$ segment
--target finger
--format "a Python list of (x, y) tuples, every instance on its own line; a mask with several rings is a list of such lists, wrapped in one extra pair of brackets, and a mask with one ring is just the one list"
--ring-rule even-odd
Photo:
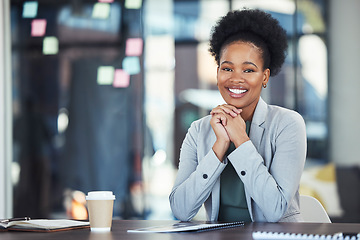
[(224, 114), (218, 114), (220, 115), (221, 123), (224, 127), (225, 126), (227, 125), (227, 120), (226, 116), (222, 115)]
[(216, 119), (216, 123), (219, 123), (223, 125), (224, 126), (228, 125), (227, 124), (227, 119), (225, 114), (221, 112), (222, 113), (219, 113), (212, 116)]
[(211, 115), (220, 114), (218, 113), (223, 113), (224, 112), (221, 108), (217, 107), (217, 108), (212, 109), (210, 113)]
[(221, 107), (221, 105), (218, 105), (218, 106), (212, 109), (210, 113), (212, 115), (220, 113), (223, 113), (224, 111)]
[(223, 110), (226, 113), (232, 116), (233, 117), (234, 117), (238, 116), (241, 112), (240, 110), (233, 106), (232, 105), (224, 104), (225, 105), (221, 105), (219, 108)]
[(242, 110), (237, 108), (234, 106), (227, 104), (222, 105), (227, 108), (237, 114), (237, 115), (241, 113)]

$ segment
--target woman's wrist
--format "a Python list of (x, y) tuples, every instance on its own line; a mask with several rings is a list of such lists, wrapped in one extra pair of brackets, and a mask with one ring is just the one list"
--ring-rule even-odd
[(212, 148), (215, 154), (219, 160), (220, 161), (222, 162), (225, 154), (229, 147), (230, 143), (229, 141), (225, 141), (217, 140), (214, 144)]
[(234, 141), (234, 144), (236, 148), (238, 147), (249, 140), (251, 139), (246, 135), (246, 136), (240, 138)]

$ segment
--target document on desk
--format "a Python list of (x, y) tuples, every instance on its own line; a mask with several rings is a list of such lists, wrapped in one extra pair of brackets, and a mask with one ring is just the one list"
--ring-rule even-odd
[(24, 220), (8, 221), (4, 220), (0, 221), (0, 231), (5, 231), (9, 230), (14, 231), (29, 231), (46, 232), (66, 230), (76, 229), (81, 228), (85, 228), (89, 227), (89, 222), (80, 221), (65, 219), (55, 219), (51, 220), (47, 219), (35, 219), (31, 220)]
[(170, 225), (165, 225), (149, 227), (132, 230), (128, 230), (128, 232), (137, 233), (164, 233), (185, 232), (197, 232), (204, 231), (221, 229), (234, 227), (243, 226), (245, 222), (242, 221), (238, 222), (230, 222), (222, 223), (200, 222), (181, 222)]

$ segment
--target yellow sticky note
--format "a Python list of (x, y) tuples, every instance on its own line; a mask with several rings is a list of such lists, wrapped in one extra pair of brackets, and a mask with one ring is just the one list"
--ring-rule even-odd
[(105, 3), (99, 2), (94, 4), (92, 15), (93, 18), (106, 19), (109, 17), (110, 13), (110, 5), (109, 3)]
[(55, 37), (45, 37), (43, 41), (43, 54), (48, 55), (53, 55), (58, 53), (59, 49), (59, 43), (57, 38)]
[(97, 77), (97, 83), (100, 85), (109, 85), (113, 84), (114, 74), (114, 67), (110, 66), (101, 66), (98, 68)]
[(142, 5), (142, 0), (125, 0), (125, 8), (130, 9), (140, 9)]

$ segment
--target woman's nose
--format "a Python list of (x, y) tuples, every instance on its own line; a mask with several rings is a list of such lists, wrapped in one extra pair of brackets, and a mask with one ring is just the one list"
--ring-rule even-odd
[(244, 76), (240, 73), (234, 73), (231, 77), (231, 82), (236, 83), (241, 83), (245, 82), (245, 80)]

